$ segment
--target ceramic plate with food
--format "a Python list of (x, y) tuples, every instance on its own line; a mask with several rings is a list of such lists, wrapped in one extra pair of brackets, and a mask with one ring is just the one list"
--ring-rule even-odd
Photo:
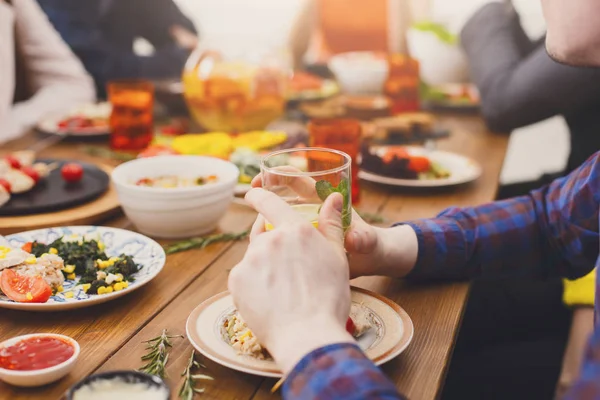
[(161, 246), (153, 240), (134, 232), (115, 228), (88, 226), (71, 226), (36, 230), (0, 237), (0, 308), (5, 308), (32, 311), (54, 311), (74, 309), (102, 303), (118, 298), (139, 288), (155, 278), (164, 266), (165, 254)]
[(68, 113), (57, 114), (51, 115), (41, 120), (37, 125), (37, 129), (43, 132), (52, 134), (83, 137), (90, 137), (106, 135), (110, 132), (109, 120), (112, 108), (110, 103), (104, 102), (102, 103), (82, 105), (74, 108)]
[(319, 100), (330, 97), (339, 93), (340, 89), (338, 84), (334, 80), (328, 79), (324, 79), (318, 76), (305, 72), (295, 72), (289, 83), (290, 89), (288, 100), (293, 101)]
[(435, 150), (431, 151), (421, 147), (403, 146), (372, 146), (367, 149), (363, 149), (361, 169), (359, 173), (359, 178), (372, 182), (394, 186), (407, 187), (442, 187), (463, 184), (476, 180), (482, 173), (480, 165), (475, 161), (463, 156), (449, 152)]
[[(210, 359), (229, 368), (256, 375), (279, 378), (282, 374), (266, 350), (261, 346), (237, 313), (231, 295), (227, 292), (223, 292), (203, 302), (189, 316), (186, 327), (187, 335), (194, 348)], [(378, 365), (383, 364), (403, 352), (412, 340), (414, 329), (410, 317), (400, 306), (388, 299), (375, 293), (362, 289), (353, 287), (351, 292), (352, 302), (352, 310), (346, 328), (351, 332), (366, 355)]]
[(424, 92), (422, 101), (424, 108), (442, 111), (446, 110), (453, 111), (477, 111), (480, 107), (480, 97), (477, 87), (471, 84), (453, 83), (435, 86), (428, 86)]
[(36, 160), (34, 151), (21, 151), (6, 155), (0, 162), (0, 216), (30, 215), (51, 212), (76, 206), (90, 201), (99, 197), (109, 189), (109, 177), (102, 169), (92, 164), (53, 159)]

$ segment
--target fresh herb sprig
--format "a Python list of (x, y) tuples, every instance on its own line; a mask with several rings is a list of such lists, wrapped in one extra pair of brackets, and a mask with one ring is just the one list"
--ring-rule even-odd
[(204, 374), (192, 374), (192, 370), (196, 368), (207, 368), (202, 364), (201, 364), (195, 360), (195, 351), (192, 352), (187, 365), (185, 369), (181, 375), (184, 379), (183, 383), (179, 391), (178, 395), (180, 399), (185, 400), (192, 400), (195, 393), (204, 393), (205, 389), (196, 387), (196, 380), (215, 380), (212, 377)]
[(136, 159), (136, 155), (128, 153), (122, 152), (113, 151), (109, 149), (103, 147), (97, 146), (86, 146), (82, 148), (87, 154), (98, 157), (109, 159), (120, 162), (124, 162), (129, 161)]
[(168, 245), (164, 247), (166, 254), (171, 254), (192, 249), (202, 249), (213, 243), (222, 242), (243, 240), (248, 236), (250, 231), (246, 230), (238, 233), (223, 233), (189, 239)]
[(341, 194), (343, 198), (342, 223), (345, 231), (350, 227), (351, 222), (352, 210), (350, 206), (350, 184), (348, 179), (344, 178), (340, 182), (336, 188), (329, 182), (325, 180), (321, 180), (316, 183), (315, 187), (317, 194), (322, 201), (325, 201), (328, 196), (336, 192)]
[(184, 338), (180, 335), (169, 336), (165, 328), (159, 336), (144, 342), (148, 344), (147, 349), (148, 353), (140, 358), (144, 361), (148, 362), (140, 368), (140, 371), (157, 376), (164, 379), (166, 372), (166, 367), (169, 356), (169, 349), (172, 345), (170, 339), (177, 338)]

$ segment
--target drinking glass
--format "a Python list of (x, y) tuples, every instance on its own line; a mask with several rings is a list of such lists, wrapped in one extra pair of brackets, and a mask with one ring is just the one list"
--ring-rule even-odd
[(109, 100), (112, 105), (112, 110), (110, 118), (110, 126), (111, 130), (110, 141), (110, 145), (113, 150), (138, 151), (145, 149), (151, 142), (153, 138), (153, 118), (154, 88), (151, 82), (140, 80), (132, 80), (130, 81), (112, 81), (108, 83), (108, 94)]
[(420, 110), (420, 68), (418, 60), (414, 59), (402, 54), (394, 54), (389, 57), (389, 75), (384, 87), (384, 91), (391, 101), (392, 106), (390, 111), (395, 115), (407, 112), (412, 112)]
[(316, 119), (311, 121), (308, 126), (309, 134), (310, 146), (315, 147), (328, 148), (341, 151), (349, 155), (352, 160), (352, 183), (351, 188), (352, 204), (357, 205), (360, 200), (360, 189), (358, 175), (358, 159), (360, 148), (362, 129), (360, 121), (353, 119), (345, 119), (338, 118), (334, 119)]
[[(342, 221), (345, 230), (351, 225), (352, 210), (351, 187), (352, 182), (351, 165), (352, 161), (350, 155), (337, 150), (322, 148), (304, 148), (302, 149), (289, 149), (277, 151), (267, 155), (261, 160), (262, 187), (276, 194), (283, 199), (314, 226), (318, 228), (318, 217), (321, 206), (327, 197), (334, 192), (342, 193), (343, 199)], [(264, 226), (267, 231), (275, 228), (267, 221)]]

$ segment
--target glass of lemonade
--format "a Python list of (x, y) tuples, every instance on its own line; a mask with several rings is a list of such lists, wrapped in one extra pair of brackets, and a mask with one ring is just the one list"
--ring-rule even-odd
[[(267, 155), (261, 161), (262, 184), (263, 188), (276, 194), (289, 204), (308, 221), (316, 227), (318, 226), (318, 217), (322, 204), (329, 195), (335, 192), (341, 193), (343, 197), (343, 206), (342, 217), (344, 229), (350, 228), (352, 212), (351, 194), (352, 180), (351, 169), (352, 159), (348, 154), (335, 150), (323, 148), (293, 148), (274, 152)], [(265, 222), (265, 230), (272, 230), (273, 226), (269, 222)]]

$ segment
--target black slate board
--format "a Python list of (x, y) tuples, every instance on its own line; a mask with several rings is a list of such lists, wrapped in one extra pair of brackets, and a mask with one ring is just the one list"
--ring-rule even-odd
[[(0, 208), (0, 216), (10, 216), (40, 214), (70, 208), (88, 202), (97, 198), (107, 191), (110, 183), (110, 177), (103, 171), (94, 165), (75, 161), (45, 159), (38, 162), (52, 163), (57, 162), (60, 166), (53, 170), (46, 179), (44, 179), (30, 191), (22, 194), (13, 194), (9, 202)], [(60, 170), (63, 165), (69, 162), (75, 162), (83, 166), (84, 172), (82, 180), (76, 183), (67, 183), (62, 178)]]

